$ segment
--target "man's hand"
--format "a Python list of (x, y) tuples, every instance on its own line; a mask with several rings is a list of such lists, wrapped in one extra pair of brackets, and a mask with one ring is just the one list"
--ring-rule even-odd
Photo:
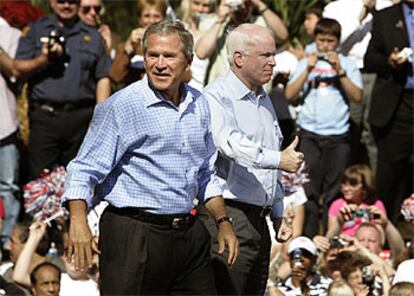
[(347, 204), (349, 205), (345, 205), (340, 209), (338, 214), (337, 217), (338, 222), (342, 225), (345, 221), (349, 221), (354, 219), (353, 214), (358, 208), (358, 206), (354, 204)]
[(388, 59), (388, 62), (392, 68), (396, 69), (400, 69), (404, 63), (405, 63), (409, 60), (405, 57), (403, 57), (399, 55), (399, 50), (396, 46), (391, 53)]
[(317, 247), (317, 248), (323, 252), (327, 252), (330, 249), (331, 245), (329, 240), (327, 237), (319, 235), (315, 235), (317, 236), (313, 237), (313, 241)]
[(296, 148), (298, 144), (299, 140), (298, 136), (295, 136), (295, 138), (291, 144), (284, 150), (281, 153), (281, 157), (280, 161), (279, 168), (287, 172), (293, 173), (297, 171), (300, 167), (303, 162), (304, 158), (304, 157), (303, 153), (295, 151)]
[(92, 265), (93, 252), (100, 253), (100, 252), (88, 226), (86, 212), (86, 203), (82, 200), (69, 201), (70, 217), (70, 224), (68, 244), (66, 255), (66, 260), (70, 263), (74, 260), (76, 270), (84, 270)]
[(37, 221), (38, 222), (33, 222), (29, 228), (29, 236), (28, 240), (35, 240), (33, 241), (37, 244), (40, 242), (44, 235), (46, 231), (46, 227), (47, 227), (46, 223)]
[(226, 245), (228, 249), (229, 254), (227, 262), (229, 266), (232, 266), (235, 262), (239, 253), (239, 243), (233, 229), (231, 222), (227, 221), (220, 223), (218, 227), (218, 233), (217, 237), (218, 243), (218, 253), (221, 254), (224, 252)]
[(277, 232), (277, 236), (276, 237), (277, 241), (282, 243), (288, 241), (292, 236), (292, 226), (289, 222), (288, 224), (284, 218), (283, 218), (280, 226)]

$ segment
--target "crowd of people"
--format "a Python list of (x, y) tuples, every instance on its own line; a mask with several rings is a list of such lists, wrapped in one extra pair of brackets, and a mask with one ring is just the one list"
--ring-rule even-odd
[[(414, 0), (336, 0), (310, 7), (303, 16), (303, 27), (311, 43), (293, 46), (287, 22), (267, 0), (182, 0), (177, 8), (166, 0), (137, 0), (137, 28), (128, 28), (127, 40), (121, 40), (103, 20), (105, 0), (50, 0), (51, 14), (35, 20), (21, 31), (0, 17), (0, 219), (1, 235), (0, 294), (5, 295), (232, 295), (386, 295), (414, 295), (414, 191), (413, 187), (414, 17)], [(27, 96), (29, 129), (27, 148), (21, 145), (17, 97)], [(31, 181), (22, 187), (22, 179)]]

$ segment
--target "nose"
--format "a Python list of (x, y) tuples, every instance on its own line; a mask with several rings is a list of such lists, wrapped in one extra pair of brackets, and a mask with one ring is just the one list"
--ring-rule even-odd
[(158, 56), (158, 57), (156, 61), (156, 67), (157, 69), (161, 69), (165, 67), (165, 59), (163, 55), (162, 55)]

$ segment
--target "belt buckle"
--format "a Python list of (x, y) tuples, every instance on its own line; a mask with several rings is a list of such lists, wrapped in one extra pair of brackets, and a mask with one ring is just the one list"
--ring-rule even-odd
[(260, 217), (264, 217), (268, 216), (271, 212), (271, 207), (267, 206), (266, 206), (262, 208), (260, 212)]
[(171, 221), (171, 226), (173, 229), (177, 229), (181, 227), (182, 226), (182, 222), (186, 219), (184, 218), (173, 218), (172, 223)]

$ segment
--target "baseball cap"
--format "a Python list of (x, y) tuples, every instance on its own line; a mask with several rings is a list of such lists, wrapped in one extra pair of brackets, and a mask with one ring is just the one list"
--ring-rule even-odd
[(406, 260), (400, 263), (396, 271), (393, 281), (393, 285), (400, 282), (407, 282), (414, 283), (414, 278), (413, 274), (414, 266), (414, 259), (409, 259), (411, 260)]
[(288, 252), (289, 254), (295, 250), (296, 249), (303, 249), (309, 252), (313, 255), (316, 255), (317, 252), (317, 248), (313, 241), (308, 238), (303, 236), (299, 236), (291, 241), (289, 244), (288, 248)]

